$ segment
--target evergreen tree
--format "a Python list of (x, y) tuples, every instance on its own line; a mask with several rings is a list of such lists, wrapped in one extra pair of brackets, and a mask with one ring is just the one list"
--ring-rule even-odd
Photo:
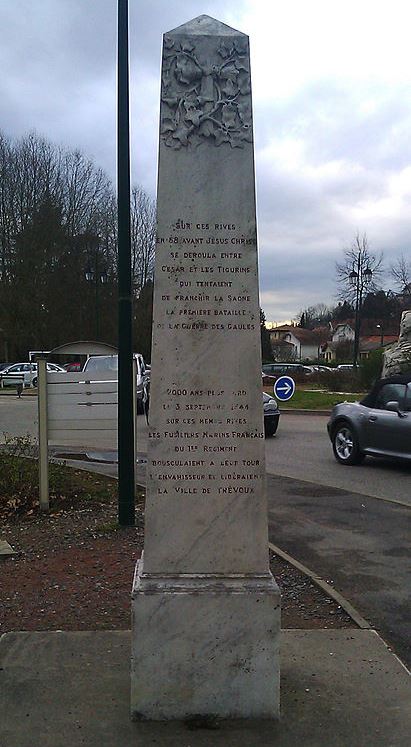
[(264, 312), (260, 307), (260, 321), (261, 343), (261, 348), (262, 358), (263, 362), (269, 362), (273, 360), (271, 345), (270, 336), (268, 331), (266, 328), (266, 320)]
[(152, 331), (153, 309), (153, 283), (150, 279), (143, 287), (137, 300), (134, 306), (134, 337), (133, 341), (134, 347), (134, 351), (142, 354), (146, 362), (150, 363), (151, 359)]

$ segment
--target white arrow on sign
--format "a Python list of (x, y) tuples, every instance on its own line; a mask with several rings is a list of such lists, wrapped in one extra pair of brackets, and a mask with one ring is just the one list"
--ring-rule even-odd
[(286, 383), (281, 387), (277, 387), (277, 391), (280, 392), (284, 392), (287, 396), (292, 389), (292, 386), (291, 386), (287, 383)]

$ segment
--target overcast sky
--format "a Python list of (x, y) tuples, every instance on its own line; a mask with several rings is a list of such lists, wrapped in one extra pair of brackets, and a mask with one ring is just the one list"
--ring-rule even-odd
[[(410, 50), (411, 8), (409, 0), (214, 0), (129, 0), (132, 115), (132, 179), (155, 197), (157, 165), (159, 97), (162, 34), (199, 15), (208, 14), (249, 35), (251, 44), (259, 238), (261, 304), (268, 320), (281, 321), (295, 316), (301, 308), (318, 302), (335, 303), (335, 262), (357, 233), (366, 232), (372, 251), (384, 250), (387, 270), (385, 288), (392, 286), (388, 272), (389, 263), (401, 254), (411, 255), (411, 55)], [(116, 160), (116, 0), (0, 0), (0, 127), (9, 137), (18, 137), (33, 129), (53, 142), (84, 151), (115, 180)]]

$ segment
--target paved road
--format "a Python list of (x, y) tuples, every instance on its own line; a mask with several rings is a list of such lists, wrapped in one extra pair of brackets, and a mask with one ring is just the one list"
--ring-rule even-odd
[(266, 454), (267, 472), (360, 493), (371, 496), (404, 502), (411, 506), (411, 466), (403, 463), (367, 458), (362, 465), (346, 466), (338, 464), (333, 456), (331, 444), (326, 430), (327, 416), (283, 414), (280, 420), (278, 432), (275, 438), (266, 440)]
[[(406, 466), (368, 460), (360, 467), (342, 467), (334, 461), (325, 428), (327, 419), (321, 416), (283, 415), (277, 437), (266, 441), (270, 540), (334, 585), (384, 637), (411, 666), (409, 590), (411, 586), (410, 538), (411, 470)], [(17, 435), (36, 434), (36, 400), (0, 398), (0, 431), (5, 430)], [(147, 429), (143, 417), (138, 417), (138, 452), (146, 452)], [(115, 473), (118, 467), (113, 464), (97, 468), (107, 473)]]
[(38, 432), (37, 396), (27, 395), (19, 399), (15, 394), (0, 395), (0, 441), (4, 440), (2, 435), (5, 433), (12, 436), (23, 436), (28, 434), (37, 440)]
[(411, 532), (411, 512), (409, 508), (352, 492), (312, 484), (285, 477), (271, 475), (267, 477), (270, 541), (311, 569), (320, 577), (332, 584), (393, 647), (406, 664), (411, 668), (411, 608), (410, 604), (411, 570), (410, 542)]
[[(266, 452), (267, 472), (332, 487), (336, 487), (374, 497), (403, 502), (411, 506), (411, 466), (368, 458), (363, 465), (352, 467), (340, 466), (334, 458), (326, 430), (327, 417), (306, 415), (282, 414), (277, 437), (266, 440)], [(33, 438), (37, 438), (37, 397), (27, 397), (20, 398), (9, 396), (0, 396), (0, 439), (3, 431), (20, 436), (29, 433)], [(138, 418), (138, 451), (146, 452), (147, 432), (143, 416)]]

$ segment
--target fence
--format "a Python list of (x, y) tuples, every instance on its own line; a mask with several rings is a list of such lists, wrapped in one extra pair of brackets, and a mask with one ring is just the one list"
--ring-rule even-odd
[[(39, 451), (40, 489), (40, 507), (47, 510), (49, 504), (48, 485), (48, 451), (49, 443), (86, 449), (95, 448), (117, 450), (118, 408), (118, 377), (112, 373), (96, 373), (93, 379), (85, 373), (54, 373), (46, 371), (46, 361), (41, 359), (38, 362)], [(136, 425), (136, 399), (135, 386), (136, 376), (134, 376), (134, 396), (131, 405), (134, 409)]]
[(25, 385), (24, 382), (24, 373), (5, 373), (0, 373), (0, 387), (3, 388), (6, 386), (13, 386), (16, 390), (19, 398)]

